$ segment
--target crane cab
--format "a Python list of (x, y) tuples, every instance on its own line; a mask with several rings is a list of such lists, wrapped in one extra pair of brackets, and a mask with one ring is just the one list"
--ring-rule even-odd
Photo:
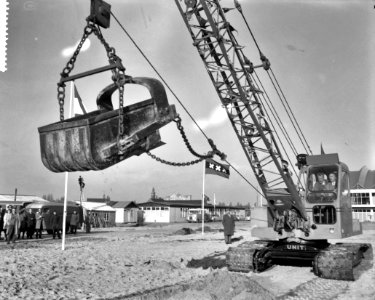
[(302, 198), (311, 227), (309, 239), (335, 239), (347, 237), (361, 233), (360, 225), (358, 221), (353, 223), (351, 204), (349, 178), (349, 170), (346, 164), (339, 161), (338, 154), (324, 154), (322, 155), (314, 155), (306, 157), (306, 165), (301, 171), (300, 179), (306, 183), (305, 192)]

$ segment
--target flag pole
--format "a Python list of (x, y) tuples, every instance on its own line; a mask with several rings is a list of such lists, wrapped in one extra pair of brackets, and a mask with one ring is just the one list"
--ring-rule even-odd
[(202, 236), (204, 233), (204, 209), (205, 187), (205, 166), (206, 164), (204, 159), (203, 168), (203, 175), (202, 192), (202, 213), (201, 211), (202, 219)]
[[(65, 172), (65, 180), (64, 199), (63, 217), (62, 240), (62, 250), (65, 250), (65, 245), (66, 227), (67, 207), (67, 203), (68, 183), (68, 172)], [(74, 84), (74, 81), (71, 81), (70, 98), (69, 117), (70, 118), (72, 117), (73, 105)]]

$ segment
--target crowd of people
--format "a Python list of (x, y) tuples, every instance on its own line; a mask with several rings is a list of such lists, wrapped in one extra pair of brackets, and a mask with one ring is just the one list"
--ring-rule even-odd
[[(36, 239), (42, 239), (43, 230), (47, 229), (45, 221), (45, 214), (39, 209), (34, 213), (32, 209), (22, 209), (18, 211), (15, 206), (9, 205), (5, 209), (0, 206), (0, 240), (5, 240), (7, 244), (14, 243), (18, 239), (31, 239), (35, 236)], [(57, 238), (60, 239), (62, 230), (62, 221), (60, 216), (54, 210), (48, 220), (52, 233), (53, 239)], [(75, 234), (77, 233), (77, 229), (80, 224), (79, 216), (75, 210), (70, 218), (70, 233)], [(86, 232), (90, 232), (90, 226), (89, 222), (86, 222)]]

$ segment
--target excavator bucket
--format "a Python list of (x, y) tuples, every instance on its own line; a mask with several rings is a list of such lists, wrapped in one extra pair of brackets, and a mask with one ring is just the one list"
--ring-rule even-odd
[[(98, 110), (79, 116), (38, 128), (40, 139), (41, 155), (42, 161), (46, 168), (54, 172), (100, 170), (107, 168), (134, 155), (138, 155), (163, 145), (158, 129), (175, 119), (177, 115), (174, 105), (169, 105), (164, 87), (158, 80), (144, 77), (126, 77), (125, 84), (137, 84), (145, 86), (150, 92), (151, 98), (122, 108), (123, 112), (121, 123), (119, 109), (113, 110), (111, 99), (112, 94), (117, 88), (116, 84), (109, 85), (99, 95), (97, 99)], [(122, 126), (122, 136), (118, 133)]]

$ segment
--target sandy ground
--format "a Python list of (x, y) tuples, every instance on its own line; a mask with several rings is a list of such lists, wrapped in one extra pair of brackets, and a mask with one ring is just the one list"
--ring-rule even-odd
[[(202, 234), (200, 224), (149, 225), (142, 227), (124, 227), (95, 229), (89, 234), (80, 232), (75, 236), (67, 235), (65, 250), (61, 251), (61, 240), (53, 240), (50, 236), (40, 240), (21, 240), (12, 245), (0, 241), (0, 299), (238, 299), (371, 299), (375, 299), (375, 266), (360, 266), (356, 272), (356, 282), (346, 282), (316, 278), (309, 267), (275, 266), (265, 272), (258, 274), (251, 273), (243, 274), (228, 272), (225, 266), (225, 253), (228, 247), (223, 240), (223, 233), (219, 231), (223, 226), (219, 223), (208, 223), (209, 230)], [(246, 241), (252, 240), (249, 222), (237, 222), (234, 246)], [(375, 250), (375, 230), (366, 230), (363, 235), (347, 239), (351, 241), (371, 242)], [(186, 235), (181, 228), (190, 228), (197, 232)]]

